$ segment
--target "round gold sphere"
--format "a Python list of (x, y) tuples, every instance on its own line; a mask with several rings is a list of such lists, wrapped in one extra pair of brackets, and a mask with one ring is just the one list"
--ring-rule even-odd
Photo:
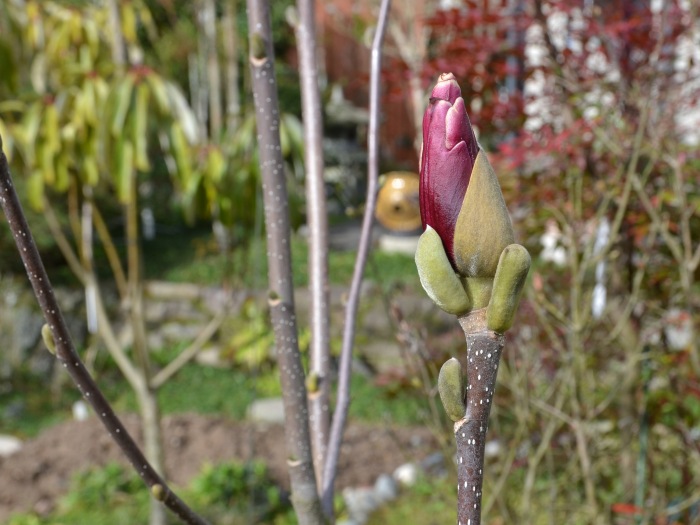
[(415, 173), (406, 171), (393, 171), (385, 174), (383, 184), (378, 194), (377, 206), (375, 215), (380, 224), (389, 230), (400, 232), (407, 232), (416, 230), (421, 227), (421, 221), (419, 205), (419, 175)]

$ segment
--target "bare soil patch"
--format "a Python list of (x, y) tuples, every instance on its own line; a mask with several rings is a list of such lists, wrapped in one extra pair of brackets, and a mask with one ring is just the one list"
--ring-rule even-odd
[[(16, 512), (35, 511), (44, 515), (52, 510), (60, 497), (67, 492), (73, 475), (92, 466), (101, 466), (113, 461), (127, 463), (121, 452), (98, 421), (93, 418), (83, 422), (68, 421), (48, 429), (34, 439), (26, 442), (20, 451), (6, 458), (0, 458), (0, 523)], [(281, 425), (239, 422), (220, 417), (195, 414), (182, 414), (164, 418), (164, 434), (166, 438), (166, 467), (169, 478), (175, 486), (184, 486), (199, 472), (204, 464), (233, 460), (244, 462), (253, 459), (260, 459), (268, 465), (273, 478), (281, 487), (288, 488), (284, 431)], [(389, 473), (406, 461), (419, 461), (438, 448), (436, 440), (427, 428), (404, 428), (350, 424), (342, 446), (337, 487), (371, 485), (381, 473)], [(138, 440), (140, 436), (138, 416), (129, 415), (124, 417), (125, 424)]]

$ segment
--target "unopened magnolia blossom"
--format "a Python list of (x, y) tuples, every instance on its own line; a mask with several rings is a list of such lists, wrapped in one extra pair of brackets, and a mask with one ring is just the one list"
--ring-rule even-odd
[(487, 423), (494, 391), (501, 352), (505, 343), (504, 332), (511, 327), (530, 265), (530, 256), (525, 248), (513, 242), (513, 229), (495, 173), (475, 137), (458, 84), (451, 73), (441, 75), (433, 90), (423, 121), (423, 144), (420, 173), (420, 210), (424, 229), (416, 250), (416, 264), (423, 287), (434, 302), (445, 311), (456, 315), (465, 333), (467, 343), (466, 376), (459, 360), (453, 357), (442, 365), (438, 378), (438, 390), (445, 412), (453, 420), (458, 460), (458, 521), (463, 524), (479, 525), (481, 521), (481, 500)]
[(473, 131), (459, 85), (451, 73), (441, 74), (432, 92), (423, 120), (423, 145), (420, 170), (420, 210), (424, 229), (416, 254), (416, 262), (422, 285), (430, 297), (445, 311), (459, 316), (488, 307), (487, 317), (490, 328), (501, 333), (510, 327), (530, 261), (529, 253), (522, 246), (515, 244), (512, 224), (495, 174)]
[(463, 277), (494, 277), (499, 258), (504, 248), (513, 242), (513, 230), (497, 179), (485, 153), (481, 149), (477, 141), (469, 119), (459, 85), (451, 73), (441, 75), (433, 91), (423, 121), (423, 148), (421, 157), (420, 184), (420, 209), (424, 227), (430, 226), (436, 231), (443, 243), (448, 259), (455, 270)]

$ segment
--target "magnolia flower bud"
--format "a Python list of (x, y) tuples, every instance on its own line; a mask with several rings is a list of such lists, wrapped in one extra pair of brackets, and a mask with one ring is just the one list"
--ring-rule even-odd
[(500, 255), (504, 248), (513, 242), (513, 229), (496, 176), (484, 152), (480, 149), (469, 120), (459, 86), (451, 73), (441, 75), (431, 94), (430, 103), (425, 113), (423, 123), (423, 147), (421, 157), (420, 182), (420, 201), (421, 217), (424, 228), (430, 226), (438, 233), (450, 262), (455, 271), (464, 277), (491, 277), (495, 275)]

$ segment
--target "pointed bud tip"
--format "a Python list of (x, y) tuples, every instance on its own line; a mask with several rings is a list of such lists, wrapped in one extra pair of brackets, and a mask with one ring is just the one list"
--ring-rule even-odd
[(449, 101), (452, 105), (461, 95), (461, 90), (453, 74), (451, 73), (444, 73), (439, 76), (438, 81), (431, 94), (431, 98), (435, 98)]
[(446, 147), (449, 151), (456, 146), (459, 142), (463, 141), (470, 143), (474, 141), (474, 137), (469, 119), (466, 111), (466, 107), (463, 98), (458, 97), (446, 115)]

